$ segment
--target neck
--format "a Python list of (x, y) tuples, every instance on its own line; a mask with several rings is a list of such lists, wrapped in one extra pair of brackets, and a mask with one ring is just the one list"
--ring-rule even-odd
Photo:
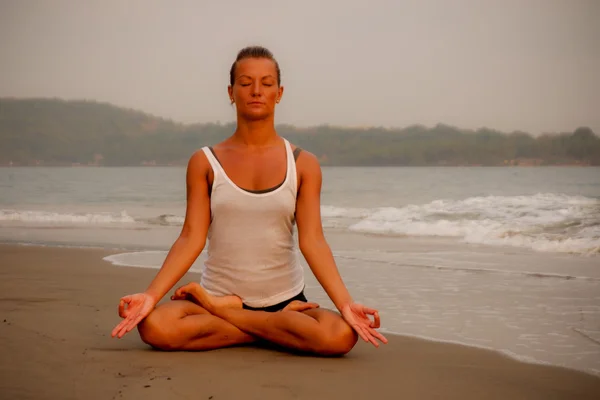
[(274, 122), (272, 118), (252, 121), (238, 119), (237, 128), (232, 138), (237, 142), (245, 145), (249, 147), (260, 147), (272, 144), (277, 138), (277, 133), (274, 126)]

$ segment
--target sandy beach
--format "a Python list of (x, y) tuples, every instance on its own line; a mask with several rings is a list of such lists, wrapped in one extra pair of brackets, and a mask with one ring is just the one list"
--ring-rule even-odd
[[(120, 340), (110, 338), (110, 331), (119, 320), (116, 311), (119, 296), (144, 289), (156, 270), (113, 266), (102, 258), (112, 253), (104, 250), (2, 245), (0, 249), (1, 294), (0, 299), (0, 340), (2, 344), (2, 357), (0, 363), (0, 397), (8, 399), (178, 399), (326, 399), (336, 398), (427, 399), (431, 398), (460, 399), (588, 399), (596, 398), (600, 392), (600, 378), (574, 370), (520, 362), (495, 352), (469, 347), (390, 335), (390, 343), (378, 349), (360, 342), (346, 357), (330, 359), (294, 355), (262, 347), (240, 347), (200, 353), (154, 351), (141, 342), (135, 331)], [(188, 273), (181, 282), (198, 279), (198, 274)]]

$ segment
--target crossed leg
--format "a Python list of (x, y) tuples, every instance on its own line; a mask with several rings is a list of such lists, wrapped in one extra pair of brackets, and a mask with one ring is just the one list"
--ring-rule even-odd
[(140, 336), (145, 343), (162, 350), (206, 350), (251, 343), (261, 339), (292, 350), (326, 356), (336, 356), (348, 353), (356, 344), (357, 336), (353, 329), (337, 314), (331, 311), (319, 308), (303, 309), (301, 302), (293, 302), (283, 310), (276, 312), (254, 311), (242, 309), (241, 305), (229, 302), (221, 303), (202, 291), (200, 300), (196, 295), (197, 303), (186, 300), (174, 300), (158, 307), (144, 320), (138, 326)]
[(188, 300), (173, 300), (159, 306), (138, 324), (138, 331), (142, 340), (156, 349), (171, 351), (172, 350), (208, 350), (255, 342), (255, 338), (245, 333), (229, 323), (211, 314), (202, 307)]

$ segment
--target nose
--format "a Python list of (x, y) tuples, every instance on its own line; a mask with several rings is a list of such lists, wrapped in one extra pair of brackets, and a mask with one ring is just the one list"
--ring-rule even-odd
[(252, 86), (252, 90), (251, 92), (252, 96), (260, 96), (261, 94), (261, 86), (259, 82), (255, 82)]

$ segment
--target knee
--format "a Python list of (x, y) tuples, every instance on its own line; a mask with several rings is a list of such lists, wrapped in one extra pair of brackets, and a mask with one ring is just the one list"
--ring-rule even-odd
[(358, 336), (354, 330), (343, 320), (337, 322), (333, 328), (325, 333), (321, 346), (320, 353), (327, 356), (342, 356), (348, 353), (353, 349), (357, 342)]
[(138, 331), (143, 342), (157, 349), (167, 351), (179, 349), (179, 344), (177, 342), (177, 338), (169, 328), (169, 325), (160, 314), (155, 310), (138, 324)]

